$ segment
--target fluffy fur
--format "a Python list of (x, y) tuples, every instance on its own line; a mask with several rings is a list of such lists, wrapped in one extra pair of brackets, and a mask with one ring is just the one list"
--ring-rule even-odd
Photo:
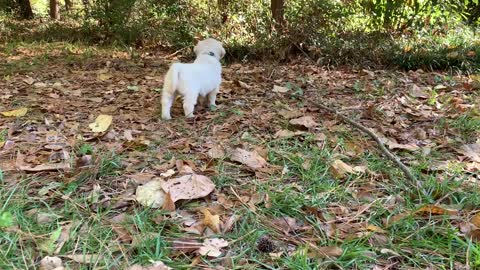
[(207, 97), (209, 106), (215, 106), (216, 95), (219, 91), (221, 80), (221, 65), (220, 60), (226, 54), (221, 42), (211, 38), (198, 42), (194, 49), (196, 56), (194, 63), (173, 63), (165, 76), (162, 94), (162, 118), (166, 120), (171, 119), (170, 111), (177, 94), (180, 94), (183, 98), (183, 105), (184, 113), (187, 118), (194, 117), (194, 109), (199, 96), (203, 97)]

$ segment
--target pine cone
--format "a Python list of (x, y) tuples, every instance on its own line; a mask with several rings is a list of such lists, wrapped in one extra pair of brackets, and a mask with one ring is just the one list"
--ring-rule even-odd
[(266, 253), (270, 253), (276, 250), (276, 245), (274, 241), (269, 238), (271, 237), (267, 236), (262, 236), (257, 242), (257, 249), (261, 252)]

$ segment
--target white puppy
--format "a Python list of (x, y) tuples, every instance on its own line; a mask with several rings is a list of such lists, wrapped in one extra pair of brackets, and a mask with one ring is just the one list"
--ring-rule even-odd
[(219, 90), (221, 82), (221, 66), (220, 59), (226, 54), (221, 42), (211, 38), (198, 42), (194, 49), (196, 56), (196, 60), (192, 63), (187, 64), (181, 63), (173, 63), (165, 76), (162, 97), (162, 118), (166, 120), (171, 119), (170, 111), (177, 94), (183, 95), (183, 103), (184, 113), (187, 118), (194, 117), (194, 108), (197, 102), (199, 96), (208, 97), (208, 105), (215, 106), (216, 96)]

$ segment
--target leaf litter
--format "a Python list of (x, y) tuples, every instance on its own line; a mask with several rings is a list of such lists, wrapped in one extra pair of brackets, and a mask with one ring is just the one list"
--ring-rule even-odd
[[(68, 184), (74, 183), (75, 176), (88, 170), (99, 172), (102, 165), (98, 156), (101, 151), (113, 150), (122, 156), (122, 161), (114, 164), (118, 173), (102, 175), (79, 185), (76, 192), (83, 195), (92, 194), (93, 181), (99, 182), (95, 203), (100, 205), (115, 201), (119, 211), (131, 214), (138, 205), (161, 208), (170, 214), (160, 214), (159, 225), (168, 222), (178, 223), (183, 235), (207, 238), (177, 237), (170, 242), (174, 248), (191, 256), (218, 257), (236, 251), (234, 246), (221, 238), (211, 237), (211, 232), (228, 240), (242, 222), (244, 210), (267, 206), (271, 202), (264, 196), (257, 200), (252, 199), (259, 191), (256, 182), (274, 181), (269, 191), (280, 194), (286, 189), (309, 190), (292, 173), (295, 169), (281, 166), (279, 171), (263, 151), (271, 139), (304, 142), (312, 136), (318, 149), (338, 142), (338, 138), (346, 129), (335, 119), (318, 111), (307, 101), (319, 98), (345, 112), (369, 128), (374, 129), (389, 147), (413, 166), (409, 153), (421, 154), (435, 148), (445, 152), (430, 167), (444, 161), (450, 164), (464, 163), (463, 172), (471, 181), (478, 181), (479, 161), (476, 140), (458, 142), (456, 133), (438, 129), (437, 119), (454, 119), (478, 107), (470, 78), (457, 76), (455, 84), (437, 83), (434, 78), (444, 75), (420, 71), (400, 72), (376, 70), (373, 77), (369, 72), (344, 69), (325, 70), (320, 67), (299, 62), (277, 66), (272, 80), (265, 79), (265, 65), (258, 63), (231, 64), (224, 69), (225, 83), (219, 96), (218, 112), (199, 111), (196, 122), (173, 121), (165, 124), (158, 117), (159, 92), (151, 90), (160, 87), (165, 67), (158, 69), (146, 64), (150, 56), (144, 56), (145, 63), (138, 65), (125, 55), (119, 54), (113, 64), (111, 57), (89, 61), (66, 68), (64, 63), (56, 63), (40, 72), (13, 75), (9, 81), (0, 81), (0, 88), (5, 89), (0, 100), (0, 167), (9, 182), (29, 174), (48, 181), (32, 182), (32, 194), (55, 199), (50, 202), (60, 207), (76, 193), (61, 197), (57, 194)], [(280, 218), (256, 211), (261, 223), (271, 225), (282, 234), (276, 239), (294, 244), (294, 253), (285, 248), (279, 257), (302, 253), (311, 258), (340, 257), (344, 250), (341, 246), (322, 246), (326, 237), (344, 240), (371, 233), (384, 234), (388, 229), (364, 222), (373, 209), (361, 199), (384, 200), (384, 211), (390, 215), (390, 221), (400, 222), (408, 216), (418, 220), (438, 216), (466, 215), (468, 211), (455, 211), (446, 206), (418, 205), (417, 210), (398, 212), (395, 207), (403, 207), (398, 196), (387, 197), (378, 187), (385, 185), (386, 175), (358, 164), (363, 154), (376, 150), (370, 144), (361, 144), (362, 151), (350, 146), (344, 151), (340, 147), (333, 150), (337, 155), (331, 160), (322, 160), (323, 164), (330, 164), (333, 178), (344, 179), (350, 174), (354, 180), (345, 191), (354, 191), (358, 200), (351, 204), (331, 200), (325, 208), (310, 207), (309, 212), (326, 234), (315, 233), (303, 220), (286, 215)], [(69, 239), (62, 236), (65, 224), (35, 242), (47, 253), (54, 254), (60, 249), (57, 259), (45, 259), (45, 266), (60, 267), (70, 261), (91, 264), (103, 259), (101, 254), (77, 254), (63, 243), (79, 240), (83, 235), (74, 233)], [(108, 222), (114, 233), (111, 239), (122, 245), (135, 244), (134, 229)], [(471, 221), (458, 225), (458, 230), (472, 236), (479, 234), (475, 215)], [(214, 185), (220, 173), (227, 174), (234, 189)], [(287, 80), (297, 83), (304, 90), (300, 94), (281, 85)], [(169, 269), (158, 263), (136, 267), (140, 269)], [(351, 131), (353, 145), (359, 145), (363, 138), (355, 131)], [(25, 107), (19, 110), (9, 107), (14, 97)], [(301, 163), (303, 170), (312, 170), (315, 159)], [(181, 118), (182, 106), (174, 105), (173, 117)], [(361, 98), (352, 91), (357, 83), (362, 82)], [(80, 153), (79, 149), (88, 144), (92, 146), (92, 151)], [(188, 209), (189, 202), (201, 205), (201, 210)], [(227, 172), (220, 172), (217, 165), (225, 161)], [(304, 192), (305, 198), (310, 199), (317, 195)], [(299, 73), (307, 78), (306, 82), (299, 80)], [(306, 103), (302, 105), (298, 100), (299, 94)], [(221, 205), (221, 212), (215, 209), (216, 205)], [(368, 189), (368, 196), (361, 195)], [(443, 170), (448, 173), (449, 165)]]

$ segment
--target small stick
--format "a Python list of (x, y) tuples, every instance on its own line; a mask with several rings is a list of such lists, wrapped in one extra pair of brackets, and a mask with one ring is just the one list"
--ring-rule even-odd
[[(428, 197), (428, 195), (424, 189), (420, 181), (418, 181), (414, 175), (410, 171), (408, 167), (401, 162), (399, 158), (389, 151), (381, 141), (377, 135), (369, 129), (362, 125), (346, 117), (335, 110), (317, 102), (313, 102), (316, 106), (321, 108), (332, 113), (351, 125), (367, 134), (371, 138), (374, 140), (384, 155), (395, 164), (397, 165), (404, 174), (408, 180), (417, 187), (420, 192), (426, 197)], [(418, 198), (421, 200), (421, 197)]]

